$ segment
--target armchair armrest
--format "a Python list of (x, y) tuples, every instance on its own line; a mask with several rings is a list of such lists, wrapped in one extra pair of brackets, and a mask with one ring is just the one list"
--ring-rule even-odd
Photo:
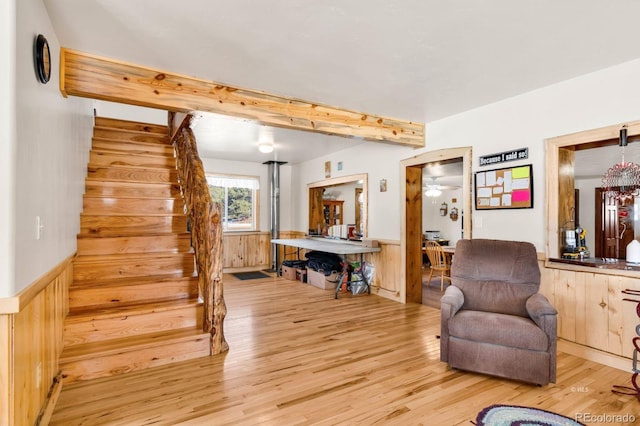
[(441, 299), (441, 322), (440, 345), (440, 359), (444, 362), (448, 362), (448, 347), (449, 339), (448, 322), (462, 306), (464, 302), (464, 296), (461, 290), (457, 287), (453, 286), (448, 286), (444, 295)]
[[(557, 311), (543, 294), (538, 293), (531, 296), (526, 303), (526, 308), (528, 313), (531, 318), (545, 333), (548, 337), (549, 341), (549, 346), (548, 351), (551, 358), (555, 360), (557, 352)], [(550, 381), (555, 383), (556, 379), (556, 363), (552, 362), (550, 366)]]
[(553, 307), (545, 296), (540, 293), (536, 293), (529, 298), (526, 303), (526, 308), (528, 313), (531, 318), (540, 328), (545, 329), (544, 323), (550, 319), (544, 317), (551, 316), (555, 317), (557, 314), (557, 310)]
[[(453, 316), (462, 306), (464, 302), (464, 295), (461, 290), (457, 287), (453, 286), (448, 286), (441, 300), (441, 306), (442, 318), (446, 318), (447, 320)], [(445, 314), (445, 310), (446, 312), (446, 317)]]

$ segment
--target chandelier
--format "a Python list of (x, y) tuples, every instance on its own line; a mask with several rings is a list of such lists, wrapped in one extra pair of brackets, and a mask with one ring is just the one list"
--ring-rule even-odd
[(640, 166), (635, 163), (625, 161), (624, 154), (624, 150), (627, 143), (627, 129), (625, 125), (620, 131), (619, 146), (622, 147), (622, 158), (621, 162), (609, 168), (602, 179), (603, 188), (607, 196), (611, 198), (615, 198), (623, 201), (627, 199), (631, 199), (640, 194)]

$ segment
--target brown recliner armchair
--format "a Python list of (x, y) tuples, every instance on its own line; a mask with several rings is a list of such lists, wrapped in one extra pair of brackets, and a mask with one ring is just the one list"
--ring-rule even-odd
[(440, 355), (442, 361), (457, 369), (477, 372), (542, 385), (556, 381), (557, 312), (544, 295), (539, 293), (540, 274), (535, 247), (531, 243), (482, 239), (458, 240), (451, 269), (451, 283), (441, 300), (441, 324)]

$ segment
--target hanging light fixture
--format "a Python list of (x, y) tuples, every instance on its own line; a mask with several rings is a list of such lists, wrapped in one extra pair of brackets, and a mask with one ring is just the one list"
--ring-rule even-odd
[(274, 151), (273, 131), (269, 128), (262, 126), (259, 131), (258, 148), (261, 153), (270, 153)]
[(619, 141), (619, 145), (622, 149), (622, 158), (621, 162), (609, 168), (602, 179), (603, 186), (604, 190), (608, 197), (618, 199), (623, 201), (632, 198), (640, 193), (640, 167), (637, 163), (625, 162), (624, 151), (627, 144), (627, 129), (624, 125), (620, 132)]
[(430, 197), (436, 197), (441, 196), (442, 192), (440, 188), (440, 184), (439, 186), (436, 181), (437, 177), (430, 177), (431, 181), (431, 183), (427, 184), (426, 187), (425, 196)]
[(258, 144), (258, 148), (260, 152), (265, 153), (271, 153), (274, 149), (273, 144), (268, 142), (259, 142)]
[(437, 197), (441, 195), (442, 193), (442, 191), (436, 188), (432, 187), (429, 187), (425, 192), (425, 196), (430, 197)]

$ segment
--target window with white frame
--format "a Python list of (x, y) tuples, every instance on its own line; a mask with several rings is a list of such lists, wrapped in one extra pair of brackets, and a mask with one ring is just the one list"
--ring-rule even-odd
[(207, 174), (207, 180), (209, 188), (213, 201), (220, 203), (223, 215), (223, 231), (252, 231), (257, 229), (258, 223), (259, 177)]

